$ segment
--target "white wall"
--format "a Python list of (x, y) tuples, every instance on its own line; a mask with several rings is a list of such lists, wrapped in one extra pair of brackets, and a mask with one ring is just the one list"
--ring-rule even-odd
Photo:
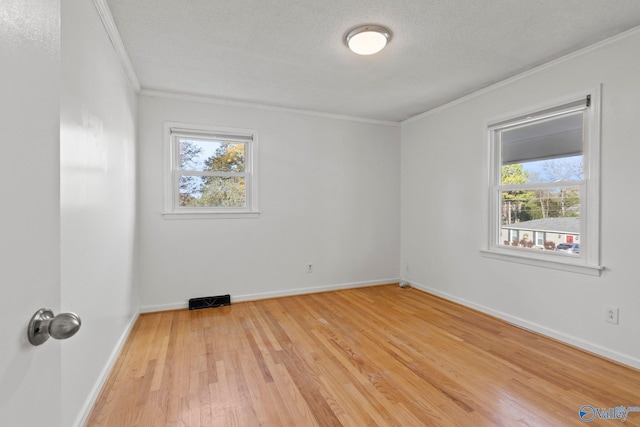
[[(638, 183), (633, 174), (637, 170), (640, 153), (638, 122), (640, 115), (640, 31), (636, 31), (486, 90), (403, 124), (402, 131), (402, 265), (409, 264), (409, 271), (402, 270), (405, 277), (420, 287), (633, 366), (640, 367), (640, 289), (637, 277), (638, 244), (634, 226), (640, 206)], [(484, 126), (487, 119), (602, 84), (601, 262), (606, 268), (600, 278), (483, 258), (478, 251), (483, 241), (482, 207), (485, 194), (482, 171)], [(603, 321), (605, 303), (620, 307), (620, 324), (616, 326)]]
[(30, 317), (40, 308), (47, 307), (57, 312), (60, 306), (59, 239), (59, 184), (58, 180), (59, 112), (60, 41), (59, 36), (60, 0), (1, 0), (0, 5), (0, 127), (3, 139), (0, 160), (0, 177), (3, 184), (0, 190), (0, 326), (0, 426), (17, 426), (60, 425), (60, 344), (53, 339), (37, 348), (27, 342), (27, 327)]
[(60, 134), (61, 214), (61, 306), (64, 311), (75, 311), (81, 316), (83, 324), (78, 334), (62, 344), (62, 425), (70, 426), (84, 417), (95, 394), (113, 354), (138, 309), (137, 291), (134, 284), (135, 195), (137, 95), (131, 87), (92, 1), (82, 0), (66, 0), (62, 3), (61, 60), (62, 65)]
[[(141, 304), (144, 311), (185, 306), (189, 298), (230, 293), (233, 301), (397, 280), (399, 259), (400, 128), (389, 126), (257, 108), (227, 106), (142, 95), (139, 106), (140, 178), (139, 211)], [(161, 215), (163, 204), (163, 121), (173, 121), (257, 130), (259, 142), (260, 219), (166, 220)], [(307, 263), (313, 263), (313, 273), (306, 273)]]

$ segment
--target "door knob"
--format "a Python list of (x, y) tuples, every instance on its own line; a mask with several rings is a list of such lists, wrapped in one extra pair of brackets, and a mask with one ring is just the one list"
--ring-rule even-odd
[(76, 334), (80, 328), (81, 324), (81, 319), (76, 313), (61, 313), (55, 316), (50, 309), (39, 309), (32, 317), (29, 323), (28, 330), (28, 338), (30, 343), (35, 346), (41, 345), (51, 337), (55, 339), (66, 339)]

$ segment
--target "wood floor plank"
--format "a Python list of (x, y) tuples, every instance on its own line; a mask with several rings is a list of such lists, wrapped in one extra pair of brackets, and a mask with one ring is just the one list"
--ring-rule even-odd
[[(513, 326), (486, 315), (414, 289), (389, 285), (234, 304), (226, 307), (194, 311), (180, 310), (140, 315), (88, 419), (86, 426), (190, 426), (563, 426), (584, 425), (577, 412), (586, 404), (599, 408), (640, 407), (640, 372)], [(640, 426), (640, 412), (630, 412), (624, 426)], [(617, 422), (596, 419), (591, 425)]]

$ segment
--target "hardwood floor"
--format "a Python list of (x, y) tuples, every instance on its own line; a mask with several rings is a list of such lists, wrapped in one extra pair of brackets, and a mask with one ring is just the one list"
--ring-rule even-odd
[[(597, 408), (640, 407), (640, 371), (627, 368), (414, 289), (401, 289), (394, 285), (240, 303), (215, 309), (170, 311), (140, 316), (91, 414), (86, 426), (385, 426), (548, 426), (585, 425), (578, 412), (585, 404)], [(640, 426), (640, 412), (630, 412), (623, 426)], [(595, 413), (592, 425), (617, 425), (621, 420), (600, 420)]]

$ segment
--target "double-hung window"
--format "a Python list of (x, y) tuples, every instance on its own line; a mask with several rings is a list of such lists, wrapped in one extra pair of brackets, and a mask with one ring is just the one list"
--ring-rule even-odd
[(599, 156), (599, 88), (558, 100), (536, 108), (488, 122), (488, 208), (487, 245), (482, 254), (490, 257), (595, 275), (599, 274)]
[(172, 123), (165, 123), (165, 133), (167, 138), (165, 180), (165, 218), (244, 217), (258, 215), (256, 160), (257, 154), (257, 140), (255, 132), (251, 131)]

